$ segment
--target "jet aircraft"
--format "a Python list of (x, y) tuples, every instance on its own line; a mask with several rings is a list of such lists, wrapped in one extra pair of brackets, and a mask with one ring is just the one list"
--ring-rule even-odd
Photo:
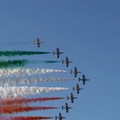
[(76, 67), (75, 66), (73, 71), (71, 70), (70, 72), (71, 74), (74, 73), (74, 76), (77, 77), (77, 74), (80, 73), (82, 73), (76, 69), (78, 68)]
[(45, 42), (41, 42), (40, 39), (41, 38), (36, 38), (38, 39), (34, 40), (34, 45), (37, 45), (37, 47), (40, 47), (40, 44)]
[(80, 88), (78, 83), (77, 85), (76, 83), (76, 87), (77, 88), (73, 87), (73, 91), (76, 90), (77, 92), (78, 95), (81, 89), (82, 91), (83, 89), (84, 88)]
[(66, 119), (66, 117), (63, 117), (61, 113), (59, 113), (59, 116), (55, 116), (55, 120), (59, 119), (60, 120)]
[(67, 96), (67, 100), (71, 99), (71, 103), (73, 103), (75, 98), (76, 100), (77, 98), (78, 97), (74, 97), (73, 93), (71, 93), (69, 98), (69, 96)]
[(67, 103), (65, 103), (65, 106), (62, 106), (62, 110), (65, 109), (66, 109), (67, 114), (70, 108), (71, 110), (72, 108), (73, 107), (69, 107)]
[(57, 48), (55, 53), (55, 51), (53, 51), (53, 55), (55, 55), (56, 53), (57, 57), (58, 58), (59, 58), (61, 53), (62, 54), (65, 52), (60, 52), (60, 50), (61, 49)]
[(68, 57), (66, 57), (66, 60), (62, 60), (62, 64), (66, 63), (66, 67), (70, 66), (69, 65), (69, 63), (73, 63), (71, 60), (70, 62)]
[(89, 81), (89, 79), (86, 79), (85, 75), (83, 74), (81, 79), (80, 77), (78, 78), (79, 82), (82, 81), (83, 81), (83, 85), (85, 85), (86, 81)]

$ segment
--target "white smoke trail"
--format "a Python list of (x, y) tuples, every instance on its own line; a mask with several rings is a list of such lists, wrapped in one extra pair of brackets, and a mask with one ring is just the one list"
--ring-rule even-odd
[(0, 69), (0, 77), (14, 76), (12, 75), (19, 76), (20, 75), (25, 76), (26, 74), (30, 76), (30, 75), (39, 74), (53, 73), (62, 72), (67, 72), (65, 70), (61, 70), (51, 69), (47, 69), (33, 68), (15, 68), (13, 69)]
[(53, 82), (66, 81), (70, 81), (75, 79), (65, 78), (41, 78), (37, 77), (35, 78), (20, 78), (22, 79), (18, 78), (15, 78), (11, 79), (3, 80), (0, 81), (1, 86), (10, 85), (8, 86), (12, 85), (10, 86), (19, 85), (28, 85), (37, 83), (42, 82)]
[(6, 99), (11, 98), (9, 99), (13, 98), (22, 97), (28, 95), (32, 95), (39, 94), (44, 92), (59, 91), (63, 90), (67, 90), (69, 88), (59, 87), (30, 87), (26, 86), (22, 87), (17, 87), (13, 86), (15, 87), (0, 87), (0, 98), (2, 99)]

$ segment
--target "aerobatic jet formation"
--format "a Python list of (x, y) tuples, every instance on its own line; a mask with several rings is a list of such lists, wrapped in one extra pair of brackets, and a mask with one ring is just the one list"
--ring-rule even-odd
[(65, 62), (66, 66), (67, 68), (69, 65), (69, 63), (73, 63), (71, 60), (70, 62), (68, 57), (66, 57), (66, 60), (62, 60), (62, 64), (64, 64)]
[(64, 54), (64, 52), (60, 52), (60, 49), (58, 48), (57, 47), (56, 51), (53, 51), (53, 55), (55, 55), (56, 53), (57, 57), (58, 59), (60, 56), (60, 54)]
[(70, 71), (71, 74), (74, 73), (74, 77), (77, 77), (77, 74), (80, 73), (82, 73), (76, 69), (78, 68), (76, 67), (73, 68), (75, 69)]
[(37, 47), (40, 47), (40, 44), (45, 42), (41, 42), (40, 39), (41, 38), (36, 38), (36, 40), (34, 40), (34, 45), (37, 45)]
[(70, 98), (72, 104), (74, 101), (74, 99), (77, 99), (77, 97), (74, 97), (73, 93), (71, 93), (69, 98), (69, 96), (67, 96), (67, 100), (69, 100)]
[[(74, 90), (68, 95), (70, 96), (61, 97), (39, 98), (34, 98), (30, 100), (29, 99), (25, 100), (20, 100), (21, 101), (24, 103), (32, 101), (31, 102), (54, 100), (58, 100), (66, 98), (66, 99), (70, 101), (67, 101), (69, 102), (73, 105), (72, 103), (74, 103), (75, 99), (78, 99), (78, 96), (74, 96), (73, 94), (75, 90), (75, 95), (80, 93), (80, 91), (84, 89), (79, 85), (79, 83), (72, 85), (72, 90)], [(39, 68), (35, 69), (27, 68), (29, 69), (24, 69), (22, 70), (21, 68), (17, 70), (18, 69), (15, 69), (16, 73), (16, 80), (15, 78), (13, 84), (17, 84), (18, 83), (18, 85), (26, 84), (26, 82), (22, 83), (23, 79), (19, 80), (19, 82), (18, 82), (17, 75), (22, 75), (23, 73), (31, 75), (38, 74), (39, 76), (39, 72), (41, 74), (51, 73), (51, 72), (55, 74), (55, 73), (59, 72), (63, 73), (61, 72), (67, 71), (65, 70), (54, 69), (54, 66), (53, 69), (47, 69), (43, 70)], [(33, 94), (45, 92), (65, 90), (70, 89), (68, 88), (60, 87), (62, 88), (56, 87), (55, 88), (49, 87), (44, 88), (31, 87), (25, 86), (27, 87), (20, 87), (20, 90), (18, 90), (18, 96), (26, 94), (26, 89), (29, 89), (27, 90), (29, 94), (26, 95), (32, 94), (31, 95)], [(59, 47), (57, 47), (55, 51), (54, 49), (53, 52), (49, 52), (31, 51), (21, 51), (17, 53), (13, 51), (13, 52), (10, 51), (6, 52), (1, 52), (1, 54), (5, 56), (7, 52), (8, 56), (14, 55), (12, 56), (18, 55), (23, 55), (46, 54), (50, 53), (57, 56), (54, 57), (60, 58), (60, 55), (65, 53), (60, 51)], [(35, 83), (44, 82), (64, 81), (69, 81), (73, 80), (72, 78), (67, 78), (69, 79), (62, 78), (64, 79), (57, 77), (59, 78), (52, 78), (54, 79), (48, 78), (27, 78), (26, 76), (25, 81), (28, 81), (27, 84), (28, 85)], [(63, 112), (64, 112), (68, 113), (71, 108), (72, 110), (72, 107), (68, 105), (68, 103), (66, 102), (65, 104), (59, 107), (34, 107), (32, 108), (28, 106), (28, 107), (25, 108), (28, 110), (32, 110), (30, 109), (39, 110), (37, 109), (41, 110), (54, 109), (59, 108), (63, 110)], [(84, 85), (87, 83), (85, 82), (90, 80), (86, 78), (85, 74), (82, 74), (82, 76), (77, 78), (79, 72), (80, 73), (81, 73), (77, 68), (77, 67), (72, 68), (74, 69), (69, 69), (69, 74), (73, 74), (73, 76), (75, 81), (76, 77), (78, 81), (76, 82), (78, 82), (82, 81), (82, 85)], [(70, 64), (74, 62), (70, 60), (69, 57), (65, 57), (65, 59), (61, 59), (61, 62), (62, 62), (61, 65), (64, 64), (67, 70)], [(60, 111), (59, 114), (52, 117), (45, 117), (45, 119), (50, 119), (52, 118), (56, 120), (62, 120), (67, 118), (65, 117), (63, 117)], [(40, 38), (37, 37), (33, 42), (32, 44), (33, 44), (39, 48), (40, 48), (41, 44), (41, 43), (45, 43), (41, 41)], [(52, 61), (48, 59), (49, 60), (43, 60), (42, 62), (47, 64), (49, 63), (51, 64), (55, 63), (59, 63), (60, 61), (58, 61), (52, 60)], [(15, 96), (17, 95), (15, 91), (10, 90), (11, 92), (10, 96), (11, 98), (12, 94)], [(10, 74), (14, 74), (9, 68), (8, 71), (8, 75)], [(16, 62), (13, 62), (17, 65), (16, 63), (22, 64), (21, 63), (20, 61)], [(3, 107), (2, 109), (0, 109), (4, 112), (2, 113), (6, 112)], [(7, 82), (8, 83), (12, 84), (9, 79)], [(10, 101), (10, 103), (14, 103), (16, 101)], [(1, 63), (4, 65), (7, 63), (3, 62)], [(18, 111), (22, 112), (21, 111), (22, 107), (20, 110), (15, 110)], [(9, 89), (8, 92), (5, 94), (9, 94)], [(12, 61), (7, 62), (10, 64), (11, 62)], [(14, 88), (17, 90), (18, 88), (19, 87)], [(1, 75), (4, 75), (2, 73), (1, 71)], [(29, 61), (27, 62), (32, 63), (34, 62), (29, 62)], [(4, 73), (4, 70), (2, 70), (3, 72)], [(7, 75), (7, 74), (5, 74), (6, 77)], [(1, 92), (4, 92), (4, 88), (3, 91)], [(37, 118), (36, 116), (35, 120)], [(24, 112), (24, 107), (23, 110)], [(54, 111), (53, 113), (55, 114)], [(22, 94), (21, 92), (22, 90)], [(19, 102), (19, 98), (18, 101)], [(30, 79), (32, 80), (29, 80)], [(4, 99), (4, 96), (3, 97)], [(6, 99), (6, 96), (5, 97)], [(13, 110), (14, 112), (14, 109)]]
[(78, 78), (79, 82), (82, 81), (83, 81), (83, 85), (85, 85), (86, 81), (89, 81), (89, 79), (86, 79), (85, 75), (83, 74), (81, 79), (80, 77)]

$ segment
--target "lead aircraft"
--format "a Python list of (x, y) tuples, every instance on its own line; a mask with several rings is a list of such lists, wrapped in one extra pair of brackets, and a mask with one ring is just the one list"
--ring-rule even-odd
[(36, 38), (36, 41), (35, 39), (33, 43), (35, 43), (33, 44), (38, 46), (36, 47), (40, 47), (40, 44), (45, 42), (40, 41), (40, 38)]
[(78, 78), (79, 82), (82, 81), (83, 81), (83, 85), (85, 85), (86, 81), (89, 81), (91, 79), (86, 79), (85, 75), (83, 74), (81, 79), (80, 77)]

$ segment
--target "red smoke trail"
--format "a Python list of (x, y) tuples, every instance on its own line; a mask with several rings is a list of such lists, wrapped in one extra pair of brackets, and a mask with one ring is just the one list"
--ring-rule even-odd
[(40, 107), (32, 106), (34, 107), (30, 106), (26, 106), (14, 105), (12, 106), (8, 105), (10, 106), (7, 105), (5, 106), (0, 106), (0, 114), (9, 114), (21, 112), (27, 112), (37, 110), (47, 110), (52, 109), (56, 109), (59, 107), (49, 107), (43, 106), (45, 107)]
[(39, 116), (18, 116), (14, 117), (10, 116), (11, 117), (0, 117), (0, 120), (39, 120), (48, 119), (52, 119), (53, 117)]
[(37, 116), (29, 116), (25, 117), (21, 116), (17, 116), (15, 117), (11, 117), (11, 119), (9, 120), (38, 120), (47, 119), (51, 119), (53, 117), (49, 117)]
[(0, 104), (4, 105), (8, 105), (13, 104), (11, 105), (15, 104), (13, 105), (18, 104), (26, 104), (30, 102), (38, 102), (47, 101), (52, 100), (50, 101), (57, 100), (65, 99), (62, 97), (52, 97), (50, 98), (19, 98), (11, 100), (2, 100), (1, 99)]

